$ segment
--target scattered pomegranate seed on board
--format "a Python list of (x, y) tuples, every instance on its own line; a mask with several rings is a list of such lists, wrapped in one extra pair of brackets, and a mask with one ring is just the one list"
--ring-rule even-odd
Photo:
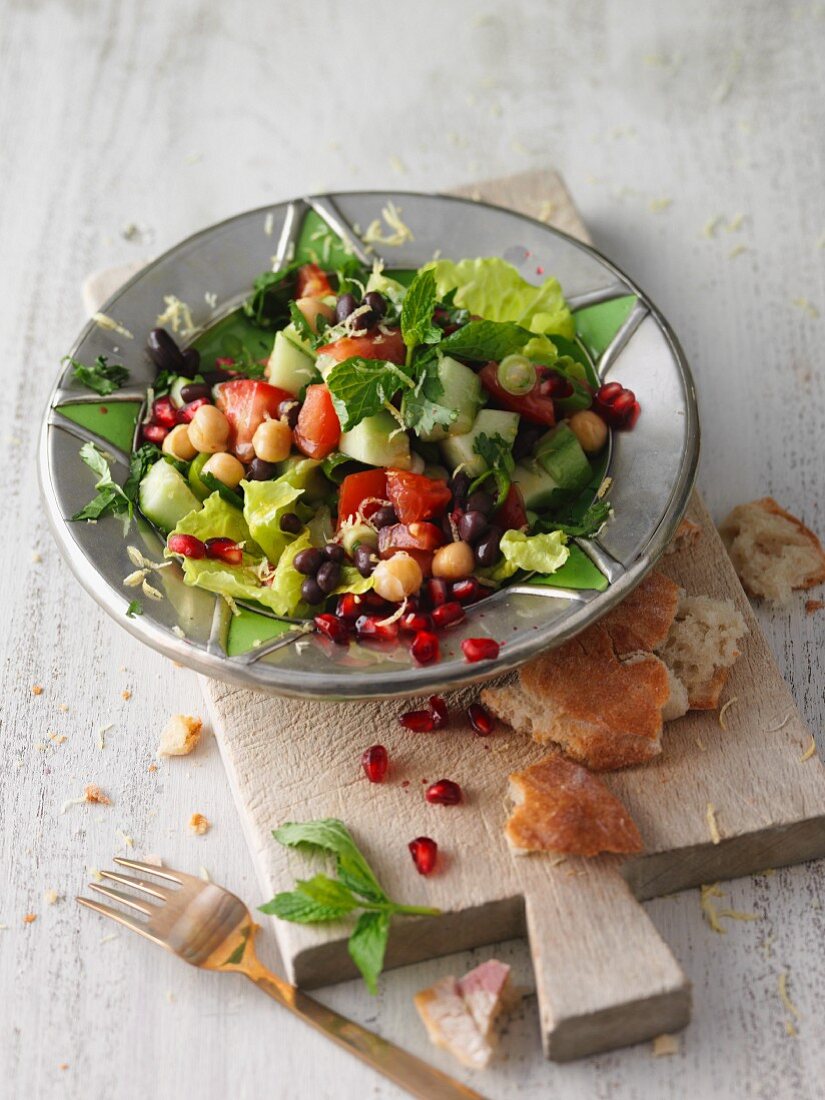
[(499, 656), (500, 648), (500, 644), (494, 640), (489, 638), (470, 638), (462, 641), (461, 646), (463, 652), (466, 660), (471, 663), (489, 659), (494, 659)]
[(422, 836), (414, 839), (408, 845), (414, 863), (420, 875), (428, 875), (434, 870), (437, 858), (438, 844), (431, 838)]
[(429, 664), (439, 659), (439, 644), (437, 636), (429, 631), (421, 630), (415, 636), (410, 646), (410, 653), (418, 664)]
[(214, 537), (206, 540), (205, 544), (206, 556), (211, 559), (220, 560), (232, 565), (242, 564), (243, 556), (242, 548), (233, 540), (227, 537)]
[(329, 613), (322, 613), (314, 617), (314, 623), (319, 632), (324, 635), (337, 645), (348, 645), (349, 639), (349, 632), (345, 623), (334, 615)]
[(361, 759), (362, 767), (370, 783), (382, 783), (388, 771), (388, 754), (386, 748), (382, 745), (374, 745), (363, 752)]
[(408, 711), (399, 717), (399, 723), (405, 728), (417, 732), (430, 732), (435, 729), (437, 720), (435, 715), (429, 710), (421, 710)]
[(207, 555), (207, 549), (204, 542), (194, 536), (186, 534), (170, 535), (167, 541), (167, 547), (171, 552), (188, 558), (197, 559), (204, 559)]
[(429, 706), (434, 716), (435, 724), (435, 728), (442, 728), (448, 724), (449, 717), (447, 705), (444, 699), (441, 696), (435, 695), (429, 698)]
[(425, 793), (426, 800), (432, 804), (450, 806), (459, 804), (462, 800), (462, 791), (458, 784), (448, 779), (442, 779), (429, 786)]
[(476, 733), (480, 736), (487, 736), (491, 734), (495, 726), (495, 720), (491, 713), (480, 703), (474, 703), (467, 709), (467, 715), (471, 725)]

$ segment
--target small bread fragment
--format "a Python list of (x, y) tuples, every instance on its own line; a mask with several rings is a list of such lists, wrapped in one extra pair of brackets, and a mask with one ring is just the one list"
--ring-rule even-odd
[(720, 527), (720, 533), (739, 577), (749, 594), (779, 603), (787, 602), (793, 589), (805, 589), (825, 581), (825, 552), (818, 537), (798, 519), (780, 507), (773, 498), (766, 497), (735, 507)]
[(642, 850), (642, 841), (638, 829), (621, 801), (609, 791), (604, 782), (583, 767), (554, 752), (523, 771), (510, 775), (510, 791), (515, 807), (505, 827), (505, 835), (512, 851), (517, 854), (541, 851), (567, 855), (591, 857), (603, 852), (632, 853)]
[(494, 959), (481, 964), (460, 979), (448, 976), (416, 994), (412, 1000), (427, 1030), (428, 1036), (433, 1044), (449, 1052), (468, 1068), (483, 1069), (489, 1064), (497, 1038), (494, 1025), (500, 1014), (512, 1007), (517, 999), (510, 981), (510, 967)]
[(160, 743), (157, 750), (160, 755), (171, 756), (178, 756), (190, 754), (200, 742), (203, 722), (199, 718), (180, 714), (170, 717), (161, 735)]
[[(681, 596), (675, 620), (664, 643), (657, 651), (675, 679), (684, 684), (690, 709), (716, 709), (731, 667), (740, 655), (739, 644), (748, 631), (743, 617), (731, 601), (714, 599), (707, 596)], [(679, 716), (671, 712), (675, 708), (670, 701), (666, 710), (668, 718)]]
[(671, 541), (665, 549), (664, 554), (669, 555), (695, 547), (701, 537), (702, 531), (700, 525), (684, 517), (680, 523)]

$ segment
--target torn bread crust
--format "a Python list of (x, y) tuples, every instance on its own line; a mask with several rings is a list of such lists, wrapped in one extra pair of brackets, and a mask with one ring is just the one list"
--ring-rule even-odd
[(685, 518), (680, 523), (671, 541), (665, 549), (664, 554), (669, 555), (688, 549), (694, 548), (701, 538), (702, 530), (699, 524)]
[(566, 855), (591, 857), (604, 852), (629, 853), (641, 851), (643, 845), (638, 829), (621, 801), (609, 791), (604, 782), (580, 765), (572, 762), (559, 753), (552, 753), (535, 764), (510, 776), (510, 793), (515, 806), (505, 828), (505, 835), (512, 851), (517, 855), (540, 851)]
[(825, 552), (818, 537), (797, 518), (780, 507), (773, 498), (766, 497), (734, 508), (720, 527), (720, 533), (736, 572), (749, 594), (776, 602), (787, 602), (793, 589), (806, 589), (825, 581)]
[(719, 704), (719, 700), (730, 670), (740, 654), (739, 644), (748, 631), (743, 617), (731, 601), (714, 599), (707, 596), (688, 596), (683, 594), (680, 599), (675, 619), (664, 644), (657, 648), (658, 654), (685, 689), (690, 709), (715, 709)]

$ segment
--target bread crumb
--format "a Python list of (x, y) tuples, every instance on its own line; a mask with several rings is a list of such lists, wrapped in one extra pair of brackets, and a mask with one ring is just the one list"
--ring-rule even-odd
[(23, 918), (23, 924), (29, 924), (34, 923), (37, 919), (37, 914), (31, 913), (27, 913)]
[(121, 696), (126, 701), (130, 700), (132, 696), (132, 692), (128, 689), (122, 691)]
[(812, 758), (816, 753), (817, 749), (814, 737), (811, 735), (810, 743), (804, 752), (800, 757), (800, 762), (804, 762)]
[(668, 1056), (680, 1053), (680, 1042), (678, 1036), (667, 1034), (662, 1034), (653, 1038), (652, 1047), (652, 1053), (654, 1057)]
[(163, 863), (162, 859), (159, 855), (152, 853), (142, 855), (142, 862), (158, 867), (163, 867)]
[(95, 785), (88, 785), (84, 791), (84, 801), (92, 804), (111, 805), (111, 799), (103, 792), (99, 786)]
[(69, 711), (69, 707), (66, 703), (61, 703), (59, 706), (59, 710), (64, 713), (66, 713)]
[(47, 904), (52, 905), (56, 904), (60, 900), (60, 896), (56, 890), (52, 889), (45, 892), (44, 897)]
[(544, 200), (540, 206), (537, 215), (537, 220), (546, 223), (550, 223), (552, 219), (555, 209), (555, 204), (549, 200)]
[(727, 732), (728, 728), (725, 716), (728, 709), (739, 701), (739, 697), (734, 696), (723, 704), (718, 715), (718, 721), (721, 728)]
[(58, 1069), (62, 1071), (64, 1071), (68, 1069), (70, 1064), (66, 1063), (61, 1063), (59, 1064), (58, 1065)]
[(37, 696), (42, 695), (44, 690), (42, 686), (38, 684), (32, 685), (31, 691), (32, 695)]
[(199, 871), (199, 876), (204, 882), (210, 883), (213, 881), (210, 875), (208, 870), (204, 866), (200, 866)]
[(157, 751), (159, 755), (168, 756), (180, 756), (190, 754), (200, 742), (203, 723), (201, 718), (180, 714), (170, 717), (162, 732), (159, 746)]
[(131, 836), (126, 834), (122, 829), (117, 829), (116, 832), (123, 846), (129, 849), (134, 849), (134, 840)]
[(808, 599), (805, 604), (805, 610), (807, 614), (811, 614), (819, 610), (825, 609), (825, 600), (817, 599)]
[(207, 833), (211, 827), (210, 821), (201, 813), (193, 813), (189, 821), (189, 828), (195, 835), (203, 835)]
[(153, 762), (149, 764), (148, 769), (147, 769), (149, 773), (154, 773), (158, 771), (158, 765)]
[(706, 809), (706, 818), (712, 842), (714, 845), (718, 845), (722, 839), (720, 834), (716, 817), (716, 810), (713, 804), (709, 802)]

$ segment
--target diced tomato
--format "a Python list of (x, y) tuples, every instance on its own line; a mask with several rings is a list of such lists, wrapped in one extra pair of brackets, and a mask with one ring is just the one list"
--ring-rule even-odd
[(527, 515), (522, 492), (515, 484), (511, 484), (504, 502), (495, 514), (494, 524), (504, 530), (512, 529), (517, 530), (527, 525)]
[(243, 461), (250, 461), (254, 456), (251, 440), (257, 428), (268, 417), (277, 420), (279, 403), (295, 399), (287, 391), (264, 382), (248, 379), (238, 379), (221, 384), (217, 392), (216, 405), (225, 414), (230, 426), (229, 448)]
[(386, 334), (375, 328), (374, 330), (361, 336), (343, 337), (318, 349), (318, 356), (324, 355), (338, 363), (355, 356), (371, 359), (380, 359), (402, 365), (406, 358), (406, 349), (400, 329), (392, 329)]
[(517, 413), (529, 422), (550, 427), (555, 426), (556, 418), (552, 398), (540, 392), (541, 380), (537, 381), (532, 390), (525, 394), (518, 396), (509, 393), (498, 383), (498, 363), (488, 362), (478, 374), (483, 386), (501, 408)]
[(451, 499), (451, 492), (444, 480), (430, 478), (426, 476), (396, 469), (388, 469), (386, 473), (387, 483), (387, 494), (401, 523), (407, 524), (439, 517), (443, 514)]
[(362, 502), (371, 498), (387, 500), (386, 474), (384, 469), (372, 469), (348, 475), (342, 482), (339, 494), (338, 517), (338, 525), (348, 518), (356, 515), (360, 510), (362, 515), (367, 518), (380, 507), (380, 503), (372, 503), (362, 506)]
[(341, 435), (340, 424), (329, 391), (324, 383), (308, 386), (293, 435), (295, 444), (302, 453), (311, 458), (322, 459), (336, 449)]
[(297, 272), (295, 299), (323, 297), (333, 293), (327, 275), (317, 264), (309, 263), (300, 267)]
[(425, 522), (415, 522), (408, 525), (401, 523), (379, 529), (379, 555), (383, 560), (400, 551), (406, 552), (417, 561), (425, 577), (432, 573), (432, 560), (434, 551), (445, 542), (445, 536), (441, 529), (433, 524)]

